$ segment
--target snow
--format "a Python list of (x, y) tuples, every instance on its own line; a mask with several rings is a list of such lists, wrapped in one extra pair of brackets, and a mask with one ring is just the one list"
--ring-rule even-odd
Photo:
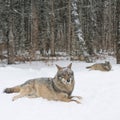
[(0, 92), (1, 90), (0, 99), (1, 99), (0, 106), (1, 110), (0, 113), (1, 119), (6, 120), (10, 119), (11, 120), (45, 120), (119, 120), (120, 118), (120, 65), (115, 64), (115, 61), (111, 59), (112, 66), (112, 70), (109, 72), (104, 72), (85, 69), (85, 67), (92, 64), (93, 63), (77, 62), (79, 61), (73, 62), (72, 68), (74, 72), (76, 84), (73, 93), (73, 95), (77, 95), (82, 96), (81, 104), (78, 104), (74, 102), (67, 103), (58, 101), (49, 101), (45, 99), (41, 98), (35, 98), (31, 99), (27, 98), (22, 98), (17, 100), (13, 102), (12, 97), (16, 94), (7, 94), (3, 93), (3, 90), (7, 87), (11, 87), (22, 83), (29, 79), (41, 77), (53, 77), (56, 73), (57, 69), (55, 65), (56, 64), (63, 66), (65, 66), (72, 62), (70, 61), (57, 61), (48, 66), (47, 63), (41, 62), (35, 62), (22, 64), (12, 65), (7, 65), (3, 67), (0, 67)]

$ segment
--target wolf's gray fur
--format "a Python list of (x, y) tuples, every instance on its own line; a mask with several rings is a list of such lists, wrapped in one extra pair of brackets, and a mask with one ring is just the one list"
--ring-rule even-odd
[(105, 63), (97, 63), (90, 66), (86, 67), (88, 69), (95, 70), (106, 71), (110, 71), (112, 67), (109, 61), (105, 61)]
[(7, 88), (3, 91), (6, 93), (12, 93), (19, 92), (20, 94), (13, 97), (13, 101), (19, 98), (26, 96), (30, 98), (42, 97), (48, 99), (48, 100), (52, 100), (68, 102), (74, 101), (78, 103), (81, 101), (73, 99), (75, 97), (79, 99), (82, 97), (76, 96), (71, 96), (72, 92), (74, 88), (75, 81), (74, 80), (74, 74), (72, 70), (71, 69), (72, 64), (70, 64), (66, 67), (61, 67), (57, 65), (56, 65), (58, 69), (57, 73), (54, 78), (41, 78), (29, 80), (22, 84), (11, 88)]

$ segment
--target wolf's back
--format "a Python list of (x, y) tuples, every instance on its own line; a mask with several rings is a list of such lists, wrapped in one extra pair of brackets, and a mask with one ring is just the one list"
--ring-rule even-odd
[(98, 70), (102, 70), (103, 69), (103, 65), (101, 64), (94, 64), (85, 68), (88, 68), (86, 69)]
[(16, 87), (7, 88), (3, 91), (6, 93), (16, 93), (20, 91), (20, 86), (14, 86)]

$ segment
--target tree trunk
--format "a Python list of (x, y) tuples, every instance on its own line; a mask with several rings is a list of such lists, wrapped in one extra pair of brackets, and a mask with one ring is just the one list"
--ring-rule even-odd
[(68, 3), (68, 31), (67, 35), (68, 45), (68, 53), (70, 56), (71, 52), (71, 1), (69, 0)]
[(13, 64), (15, 62), (14, 59), (14, 51), (15, 53), (14, 48), (14, 38), (12, 28), (12, 24), (8, 32), (7, 33), (7, 43), (8, 57), (8, 64)]
[(55, 25), (54, 27), (55, 20), (54, 7), (54, 0), (51, 0), (51, 8), (52, 6), (51, 15), (51, 56), (55, 56), (55, 43), (54, 45), (55, 41), (55, 36), (54, 34), (55, 30), (54, 29)]
[(32, 59), (36, 59), (35, 56), (35, 54), (38, 49), (38, 32), (39, 34), (38, 25), (38, 20), (37, 11), (35, 5), (35, 1), (33, 0), (31, 0), (31, 39), (32, 53), (30, 55)]

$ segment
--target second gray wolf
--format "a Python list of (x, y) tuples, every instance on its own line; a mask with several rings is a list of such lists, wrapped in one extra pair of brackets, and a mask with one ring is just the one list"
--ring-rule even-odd
[(97, 63), (90, 66), (86, 67), (88, 69), (95, 70), (106, 71), (110, 71), (112, 67), (109, 61), (105, 61), (105, 63)]
[[(3, 91), (6, 93), (19, 93), (18, 95), (14, 96), (12, 100), (14, 101), (19, 98), (23, 97), (36, 98), (40, 97), (45, 98), (49, 100), (61, 101), (65, 102), (69, 102), (73, 101), (77, 103), (80, 103), (80, 96), (71, 96), (71, 95), (73, 91), (75, 82), (74, 77), (74, 73), (71, 68), (72, 64), (72, 63), (67, 66), (68, 67), (63, 67), (56, 65), (57, 67), (57, 72), (54, 78), (40, 78), (29, 80), (24, 83), (20, 85), (14, 86), (16, 87), (7, 88)], [(74, 99), (75, 97), (79, 100)]]

